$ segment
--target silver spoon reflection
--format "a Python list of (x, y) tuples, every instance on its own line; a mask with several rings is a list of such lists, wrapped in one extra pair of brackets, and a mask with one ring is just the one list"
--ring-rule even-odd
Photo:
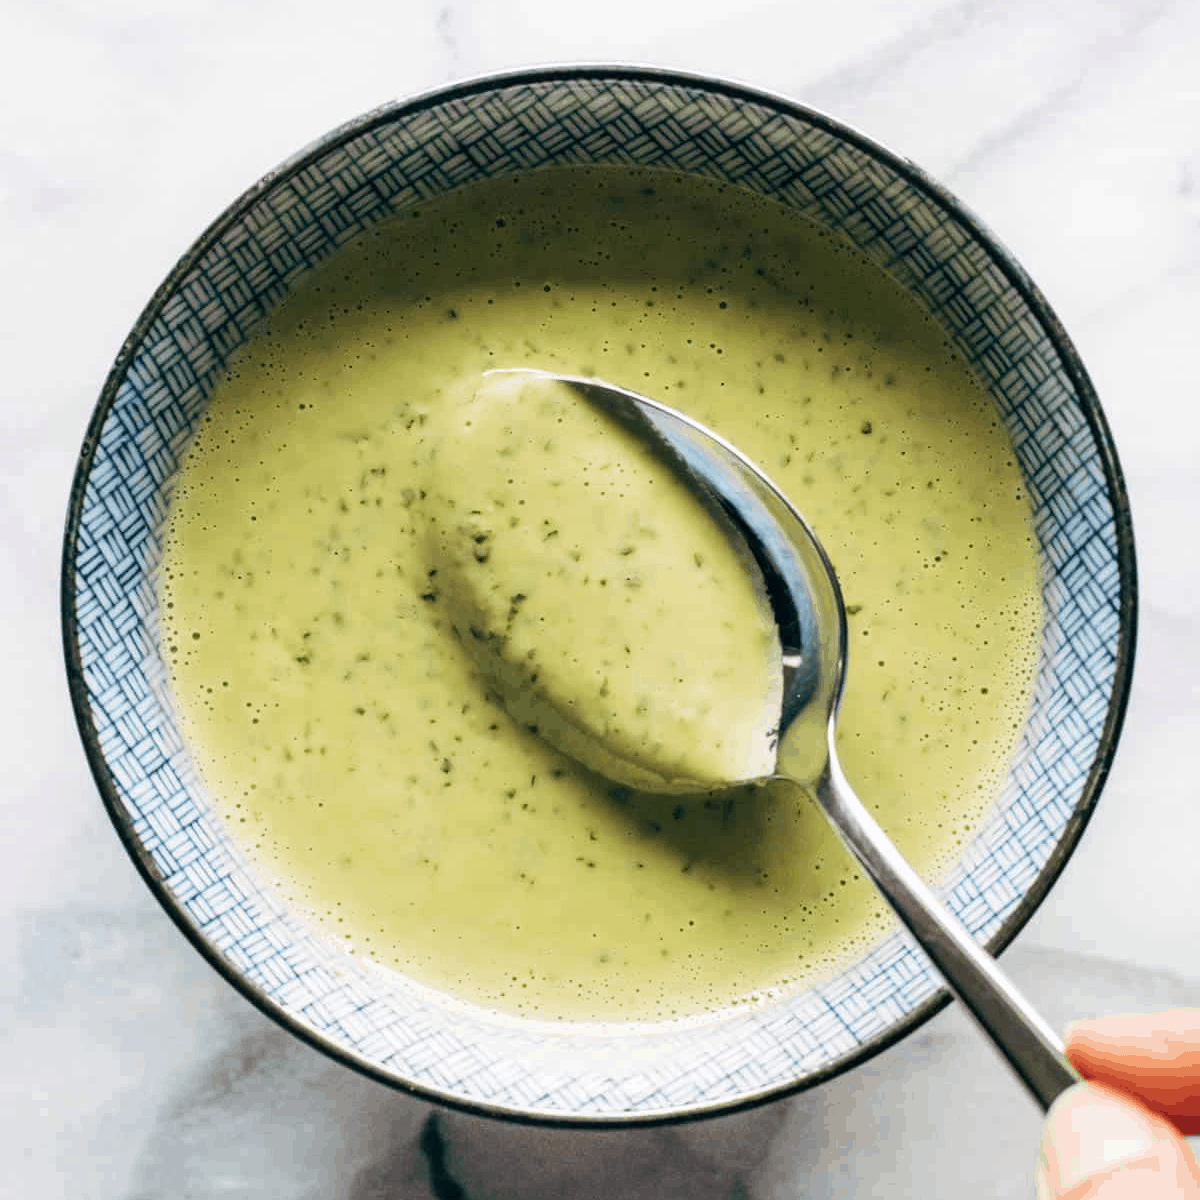
[[(1061, 1041), (1006, 978), (992, 958), (916, 874), (858, 798), (839, 765), (834, 734), (845, 678), (847, 651), (846, 611), (834, 569), (808, 524), (763, 473), (729, 443), (679, 412), (642, 396), (595, 380), (535, 372), (520, 373), (564, 384), (654, 445), (688, 484), (723, 509), (760, 568), (780, 633), (784, 677), (774, 773), (758, 781), (730, 780), (730, 785), (783, 779), (811, 794), (842, 841), (929, 957), (955, 996), (964, 1004), (1044, 1110), (1080, 1078), (1065, 1058)], [(645, 773), (632, 767), (625, 777), (620, 760), (611, 760), (603, 770), (616, 783), (646, 789)], [(670, 791), (705, 790), (675, 783)]]

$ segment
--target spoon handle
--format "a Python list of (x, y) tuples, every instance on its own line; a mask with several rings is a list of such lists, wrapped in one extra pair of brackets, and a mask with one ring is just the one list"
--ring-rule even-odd
[(1062, 1042), (998, 968), (993, 958), (980, 947), (966, 927), (940, 902), (909, 865), (855, 794), (831, 749), (830, 760), (813, 789), (818, 803), (848, 848), (928, 955), (955, 996), (962, 1002), (1045, 1111), (1062, 1092), (1082, 1079), (1065, 1057)]

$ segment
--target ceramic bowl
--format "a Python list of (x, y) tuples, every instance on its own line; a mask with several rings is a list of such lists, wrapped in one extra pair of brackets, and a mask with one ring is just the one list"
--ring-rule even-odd
[(249, 869), (204, 795), (171, 712), (156, 626), (155, 568), (173, 476), (222, 364), (295, 281), (347, 240), (404, 208), (483, 177), (565, 163), (622, 163), (669, 168), (738, 184), (838, 229), (925, 302), (990, 391), (1011, 437), (1034, 509), (1043, 580), (1044, 640), (1034, 702), (1003, 792), (946, 883), (949, 906), (994, 953), (1008, 943), (1042, 900), (1081, 836), (1111, 763), (1128, 692), (1135, 634), (1135, 574), (1129, 510), (1114, 446), (1091, 384), (1060, 324), (1026, 274), (980, 222), (916, 167), (834, 121), (782, 99), (719, 81), (634, 68), (568, 68), (491, 77), (380, 109), (333, 131), (256, 184), (209, 227), (159, 288), (119, 353), (85, 436), (70, 499), (62, 583), (65, 648), (74, 710), (99, 790), (122, 839), (153, 892), (191, 942), (230, 983), (297, 1036), (361, 1071), (430, 1099), (488, 1114), (559, 1123), (639, 1123), (719, 1112), (813, 1085), (852, 1067), (914, 1029), (947, 999), (922, 955), (900, 932), (827, 981), (767, 1005), (684, 1026), (547, 1025), (499, 1016), (419, 988), (328, 947)]

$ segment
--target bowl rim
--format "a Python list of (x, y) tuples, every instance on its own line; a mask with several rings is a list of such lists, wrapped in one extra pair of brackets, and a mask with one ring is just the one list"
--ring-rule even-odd
[(1130, 501), (1114, 440), (1084, 363), (1047, 299), (1005, 245), (969, 207), (917, 165), (845, 123), (778, 93), (718, 76), (655, 66), (599, 62), (531, 67), (483, 74), (386, 103), (340, 124), (281, 162), (230, 203), (193, 242), (153, 293), (117, 353), (95, 405), (82, 442), (68, 498), (60, 580), (60, 605), (66, 675), (73, 711), (91, 773), (120, 840), (158, 903), (207, 963), (255, 1007), (310, 1047), (373, 1079), (416, 1098), (470, 1114), (537, 1126), (568, 1128), (634, 1128), (686, 1122), (743, 1111), (814, 1088), (864, 1063), (909, 1035), (948, 1005), (952, 997), (942, 986), (899, 1021), (850, 1052), (804, 1076), (733, 1099), (683, 1109), (595, 1115), (537, 1112), (471, 1099), (400, 1077), (306, 1025), (226, 962), (167, 887), (158, 867), (139, 839), (99, 742), (83, 674), (75, 610), (76, 582), (75, 557), (85, 494), (101, 431), (139, 346), (183, 278), (220, 237), (262, 197), (327, 153), (373, 129), (437, 106), (513, 86), (593, 80), (637, 82), (692, 89), (767, 108), (820, 128), (881, 161), (954, 218), (975, 239), (1041, 323), (1068, 376), (1102, 462), (1106, 492), (1113, 511), (1119, 583), (1118, 629), (1113, 682), (1097, 750), (1078, 801), (1044, 866), (985, 948), (996, 956), (1008, 946), (1040, 906), (1074, 852), (1093, 813), (1112, 766), (1129, 701), (1137, 636), (1138, 586)]

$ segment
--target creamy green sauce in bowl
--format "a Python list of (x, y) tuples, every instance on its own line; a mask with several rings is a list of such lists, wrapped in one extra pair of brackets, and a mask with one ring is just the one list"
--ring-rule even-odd
[(452, 605), (428, 576), (454, 559), (432, 544), (435, 455), (470, 455), (449, 432), (465, 411), (461, 383), (497, 366), (595, 375), (661, 399), (713, 428), (767, 470), (814, 526), (837, 568), (848, 603), (852, 646), (838, 742), (846, 773), (906, 856), (930, 873), (947, 867), (997, 794), (1027, 710), (1037, 657), (1041, 614), (1031, 517), (1016, 464), (992, 404), (932, 321), (899, 286), (839, 238), (739, 189), (656, 172), (572, 167), (479, 184), (405, 214), (350, 244), (298, 286), (238, 353), (186, 458), (168, 523), (161, 591), (163, 635), (180, 722), (208, 788), (249, 857), (330, 936), (417, 979), (484, 1006), (551, 1019), (664, 1019), (713, 1011), (787, 989), (833, 969), (885, 928), (884, 910), (814, 811), (787, 788), (724, 791), (693, 803), (614, 787), (511, 717), (454, 626), (482, 600), (459, 586)]

